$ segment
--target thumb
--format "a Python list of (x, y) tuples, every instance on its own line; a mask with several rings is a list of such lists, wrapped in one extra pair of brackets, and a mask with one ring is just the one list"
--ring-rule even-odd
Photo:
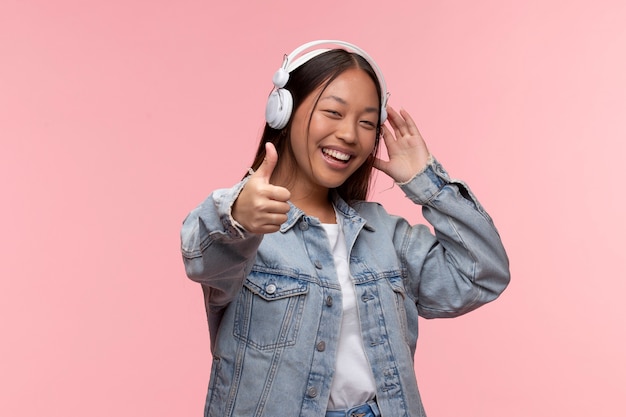
[(257, 170), (255, 174), (260, 178), (264, 179), (268, 184), (272, 174), (277, 164), (278, 160), (278, 155), (274, 145), (269, 142), (265, 142), (265, 157), (262, 163)]

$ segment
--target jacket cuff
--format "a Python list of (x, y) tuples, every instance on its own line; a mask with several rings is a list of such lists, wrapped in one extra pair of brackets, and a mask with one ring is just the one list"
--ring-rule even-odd
[(405, 193), (409, 199), (415, 203), (423, 205), (432, 200), (446, 184), (452, 182), (450, 177), (443, 167), (435, 158), (431, 156), (425, 168), (408, 181), (403, 183), (397, 183)]
[(214, 198), (215, 203), (220, 220), (223, 227), (223, 231), (232, 239), (244, 239), (250, 234), (244, 227), (233, 218), (232, 213), (232, 207), (241, 192), (249, 177), (249, 176), (230, 189), (224, 189), (216, 191)]

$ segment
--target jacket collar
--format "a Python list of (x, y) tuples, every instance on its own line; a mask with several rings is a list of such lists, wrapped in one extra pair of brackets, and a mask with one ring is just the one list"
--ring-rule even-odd
[[(363, 219), (355, 209), (349, 205), (333, 190), (331, 192), (331, 199), (335, 208), (341, 216), (356, 223), (364, 222), (364, 229), (371, 231), (375, 231), (375, 229)], [(282, 224), (280, 228), (280, 233), (285, 233), (297, 224), (296, 223), (305, 216), (304, 212), (289, 201), (290, 209), (287, 215), (287, 221)]]

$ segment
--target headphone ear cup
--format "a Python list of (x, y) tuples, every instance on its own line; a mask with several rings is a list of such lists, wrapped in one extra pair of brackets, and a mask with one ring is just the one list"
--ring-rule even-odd
[(287, 124), (291, 116), (293, 105), (293, 99), (289, 91), (282, 88), (280, 88), (273, 91), (268, 98), (265, 115), (266, 116), (266, 120), (270, 127), (278, 130), (284, 128)]

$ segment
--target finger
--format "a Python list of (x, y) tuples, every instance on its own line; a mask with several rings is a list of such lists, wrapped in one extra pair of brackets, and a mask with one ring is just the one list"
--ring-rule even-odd
[(263, 198), (268, 200), (281, 202), (285, 203), (289, 200), (291, 196), (290, 192), (287, 188), (280, 186), (275, 186), (271, 184), (257, 184), (256, 187), (256, 193)]
[(290, 208), (289, 204), (285, 202), (279, 201), (268, 200), (260, 209), (259, 211), (263, 210), (263, 213), (268, 214), (278, 214), (285, 215), (289, 212)]
[(421, 136), (418, 127), (417, 129), (417, 125), (413, 119), (410, 115), (405, 109), (401, 108), (400, 110), (400, 114), (404, 120), (409, 133), (413, 136)]
[(265, 225), (259, 226), (254, 229), (253, 233), (262, 234), (268, 234), (276, 232), (280, 230), (280, 224), (268, 224), (270, 225)]
[(388, 152), (390, 151), (393, 152), (393, 149), (396, 144), (396, 141), (393, 134), (392, 134), (390, 129), (385, 125), (383, 125), (382, 128), (382, 135), (381, 135), (386, 147)]
[(388, 119), (389, 123), (393, 129), (395, 136), (397, 139), (408, 134), (408, 129), (404, 120), (400, 114), (394, 109), (390, 106), (387, 107), (388, 115)]
[(290, 195), (289, 191), (282, 187), (269, 185), (265, 185), (256, 189), (255, 194), (257, 194), (247, 201), (248, 215), (254, 217), (261, 217), (267, 213), (286, 213), (290, 210), (290, 206), (288, 202)]
[[(271, 188), (268, 188), (268, 192), (267, 197), (272, 200), (285, 203), (289, 200), (291, 196), (290, 192), (287, 188), (279, 186), (271, 186)], [(288, 211), (288, 207), (287, 209), (286, 211)]]
[(254, 233), (272, 233), (278, 231), (283, 223), (287, 221), (287, 214), (275, 214), (267, 213), (261, 218), (257, 219), (250, 225), (248, 230)]
[(286, 222), (288, 220), (288, 216), (286, 214), (282, 213), (275, 213), (277, 214), (272, 214), (268, 219), (268, 221), (267, 225), (274, 225), (279, 226)]
[(262, 163), (255, 173), (255, 176), (264, 180), (269, 183), (272, 174), (277, 164), (278, 160), (278, 155), (274, 145), (268, 141), (265, 145), (265, 157)]

